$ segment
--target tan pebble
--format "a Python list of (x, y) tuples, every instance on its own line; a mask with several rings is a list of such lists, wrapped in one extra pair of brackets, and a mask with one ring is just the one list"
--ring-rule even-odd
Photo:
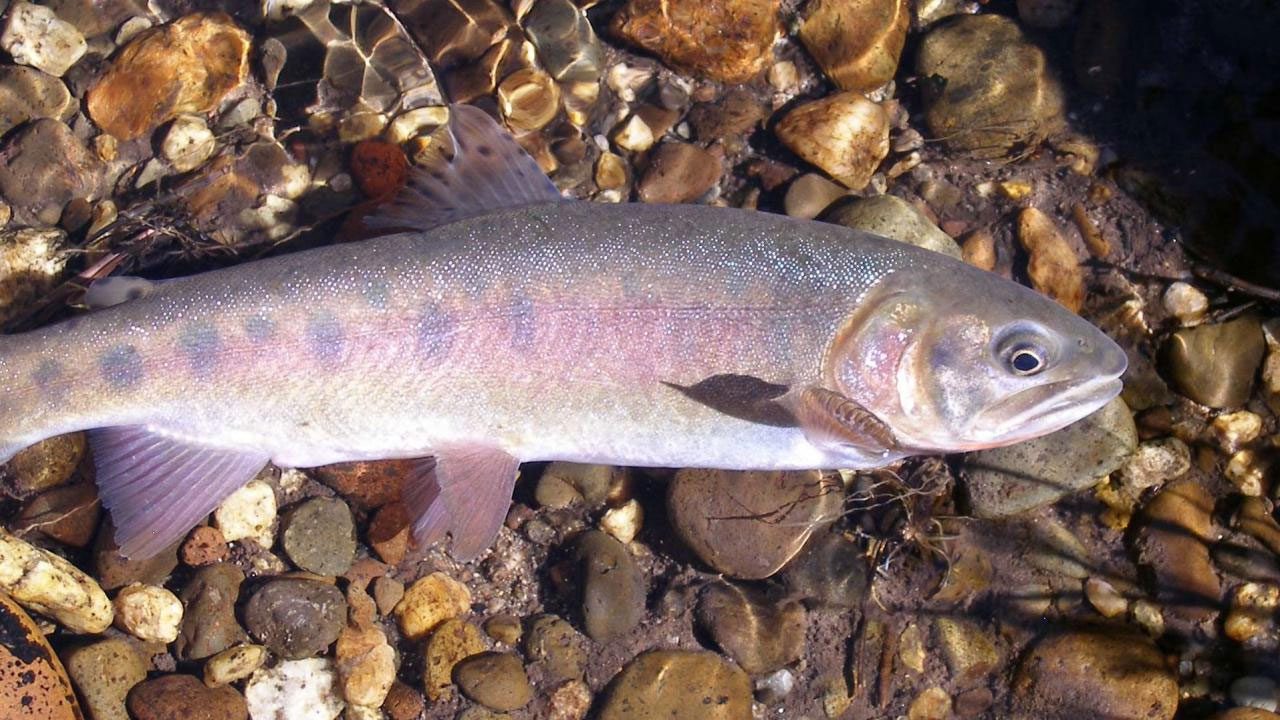
[(102, 632), (111, 625), (113, 618), (112, 604), (96, 581), (59, 556), (29, 544), (0, 529), (0, 589), (7, 593), (22, 606), (48, 616), (74, 632), (93, 634)]
[[(1054, 148), (1067, 157), (1068, 165), (1073, 172), (1082, 176), (1090, 176), (1095, 172), (1101, 155), (1101, 151), (1097, 143), (1087, 136), (1071, 133), (1060, 136), (1051, 139)], [(1091, 245), (1090, 250), (1094, 251)]]
[(464, 659), (485, 651), (486, 647), (480, 632), (474, 625), (454, 617), (443, 622), (429, 637), (423, 655), (423, 685), (427, 698), (433, 702), (443, 700), (454, 692), (453, 674), (455, 666)]
[(618, 507), (612, 508), (605, 512), (600, 521), (600, 528), (625, 544), (631, 543), (641, 528), (643, 517), (643, 510), (638, 500), (632, 499)]
[(48, 74), (59, 77), (66, 73), (87, 51), (88, 47), (83, 34), (72, 24), (60, 18), (52, 9), (36, 4), (21, 1), (13, 4), (4, 18), (3, 32), (0, 32), (0, 47), (17, 63), (34, 67)]
[[(85, 455), (87, 446), (84, 433), (72, 433), (54, 437), (35, 444), (18, 452), (7, 464), (7, 472), (16, 490), (23, 494), (33, 494), (66, 484), (72, 477)], [(9, 271), (23, 270), (21, 263), (12, 263), (10, 258), (0, 256), (0, 267), (10, 266)], [(4, 293), (0, 290), (0, 301), (4, 300)]]
[(506, 123), (517, 132), (539, 131), (554, 119), (560, 108), (560, 93), (557, 83), (546, 73), (533, 68), (524, 68), (513, 73), (502, 81), (498, 87), (498, 98), (499, 108)]
[(359, 628), (348, 625), (339, 634), (335, 648), (335, 662), (343, 698), (351, 705), (378, 707), (382, 705), (396, 677), (395, 653), (382, 630), (375, 625)]
[(789, 186), (784, 199), (784, 207), (788, 216), (804, 219), (812, 219), (818, 216), (834, 202), (848, 194), (848, 189), (816, 173), (806, 173), (796, 178)]
[(1110, 244), (1097, 226), (1090, 217), (1082, 204), (1076, 203), (1072, 208), (1072, 218), (1080, 232), (1086, 248), (1093, 257), (1101, 259), (1106, 258), (1111, 252)]
[(208, 659), (205, 664), (203, 674), (204, 683), (209, 687), (215, 687), (232, 683), (248, 677), (266, 662), (269, 653), (263, 645), (242, 644), (220, 652)]
[(947, 720), (952, 717), (952, 700), (950, 695), (940, 687), (930, 687), (920, 693), (912, 702), (908, 709), (908, 720)]
[(1085, 581), (1084, 589), (1086, 596), (1092, 606), (1103, 616), (1107, 618), (1113, 618), (1123, 616), (1128, 610), (1128, 601), (1106, 580), (1096, 577), (1091, 577)]
[(1060, 231), (1055, 222), (1037, 208), (1026, 208), (1020, 213), (1018, 221), (1018, 239), (1030, 255), (1028, 271), (1034, 287), (1074, 312), (1078, 312), (1082, 308), (1085, 294), (1083, 273), (1075, 252)]
[(1165, 625), (1162, 609), (1156, 604), (1144, 599), (1139, 599), (1131, 605), (1131, 614), (1133, 619), (1150, 637), (1161, 637), (1164, 633)]
[(407, 142), (414, 138), (429, 134), (448, 121), (448, 108), (441, 106), (430, 106), (411, 109), (397, 116), (388, 127), (385, 136), (389, 142), (397, 144)]
[(991, 639), (992, 633), (976, 623), (965, 619), (943, 617), (935, 620), (934, 627), (944, 659), (952, 677), (964, 682), (971, 681), (983, 676), (999, 665), (1000, 653)]
[(211, 157), (216, 147), (215, 137), (201, 116), (185, 114), (177, 117), (172, 123), (161, 144), (161, 152), (178, 172), (188, 172), (198, 167)]
[(501, 712), (509, 712), (525, 706), (533, 699), (533, 689), (523, 665), (517, 656), (509, 653), (487, 652), (470, 656), (455, 665), (454, 673), (458, 686), (467, 697), (491, 709)]
[(795, 62), (784, 60), (773, 64), (768, 71), (767, 79), (771, 87), (777, 92), (786, 93), (795, 92), (799, 83), (799, 74)]
[(1261, 417), (1255, 413), (1245, 410), (1241, 411), (1224, 413), (1215, 418), (1211, 425), (1211, 429), (1222, 447), (1229, 452), (1234, 451), (1258, 438), (1261, 433), (1263, 422)]
[(150, 642), (168, 643), (176, 640), (183, 618), (183, 605), (173, 593), (164, 588), (151, 585), (134, 584), (121, 589), (113, 601), (116, 625), (137, 638)]
[(622, 149), (634, 152), (642, 152), (651, 148), (656, 139), (650, 127), (637, 115), (633, 114), (614, 131), (612, 138), (614, 144)]
[(967, 263), (980, 269), (990, 271), (994, 269), (997, 260), (994, 237), (987, 229), (979, 229), (970, 233), (961, 246), (962, 256)]
[(1270, 584), (1248, 582), (1238, 587), (1232, 593), (1231, 608), (1224, 622), (1224, 633), (1233, 640), (1244, 643), (1269, 631), (1275, 633), (1275, 626), (1273, 620), (1277, 608), (1280, 604), (1280, 588)]
[(927, 655), (925, 646), (924, 637), (918, 624), (910, 621), (899, 637), (898, 646), (898, 657), (902, 665), (917, 673), (923, 672)]
[(775, 0), (629, 0), (613, 17), (610, 30), (616, 35), (657, 55), (671, 66), (717, 81), (731, 84), (744, 83), (758, 75), (773, 58), (772, 48), (779, 32), (779, 3)]
[(1258, 497), (1263, 495), (1265, 491), (1266, 472), (1269, 467), (1269, 462), (1250, 449), (1244, 449), (1232, 454), (1224, 470), (1224, 474), (1236, 487), (1241, 494), (1252, 497)]
[(442, 572), (435, 572), (411, 584), (395, 610), (401, 632), (411, 640), (421, 639), (446, 620), (470, 612), (471, 596), (468, 588)]
[(841, 92), (801, 105), (787, 114), (775, 128), (779, 139), (800, 157), (818, 167), (850, 189), (858, 190), (867, 186), (880, 163), (889, 152), (889, 118), (883, 107), (854, 92)]
[(842, 90), (864, 92), (872, 90), (893, 78), (905, 41), (910, 20), (910, 3), (905, 0), (817, 0), (805, 6), (806, 17), (799, 31), (800, 39), (830, 79)]
[(589, 686), (581, 680), (570, 680), (557, 687), (549, 696), (547, 720), (583, 720), (589, 711), (593, 696)]
[(604, 151), (598, 159), (595, 171), (595, 181), (598, 187), (603, 190), (619, 189), (625, 186), (627, 177), (627, 170), (625, 162), (622, 157), (614, 153)]
[(510, 614), (499, 614), (487, 619), (483, 626), (486, 634), (496, 641), (513, 646), (519, 642), (523, 633), (520, 618)]
[(383, 576), (375, 579), (373, 583), (373, 595), (378, 612), (385, 616), (391, 614), (405, 594), (404, 584), (393, 578)]
[(1011, 179), (998, 182), (996, 186), (999, 191), (1007, 198), (1014, 201), (1020, 201), (1029, 197), (1032, 193), (1034, 189), (1034, 185), (1029, 181), (1022, 179)]
[[(614, 679), (599, 713), (599, 720), (628, 720), (632, 718), (697, 718), (701, 720), (734, 720), (751, 717), (752, 696), (750, 678), (740, 668), (714, 653), (702, 651), (672, 650), (652, 650), (644, 653), (629, 662)], [(848, 707), (848, 697), (841, 680), (831, 688), (844, 696), (844, 707)]]
[(227, 497), (214, 512), (214, 521), (228, 542), (246, 539), (252, 539), (265, 549), (269, 549), (274, 543), (274, 526), (277, 514), (277, 506), (275, 494), (270, 484), (260, 480), (253, 480)]

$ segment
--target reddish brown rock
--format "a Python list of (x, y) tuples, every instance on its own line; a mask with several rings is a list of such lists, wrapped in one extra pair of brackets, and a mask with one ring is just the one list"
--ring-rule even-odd
[(141, 33), (120, 51), (109, 68), (87, 93), (87, 107), (90, 117), (108, 133), (121, 139), (139, 137), (181, 113), (203, 114), (215, 108), (222, 98), (244, 80), (249, 67), (250, 36), (224, 13), (196, 13), (185, 16), (170, 24)]
[(654, 151), (648, 168), (638, 184), (637, 192), (639, 201), (650, 203), (682, 203), (694, 201), (712, 189), (719, 181), (722, 170), (721, 159), (717, 154), (688, 143), (669, 141), (663, 143)]
[(1143, 510), (1137, 544), (1139, 561), (1152, 572), (1158, 598), (1172, 614), (1194, 623), (1202, 622), (1216, 616), (1221, 601), (1222, 589), (1210, 558), (1209, 544), (1212, 540), (1212, 512), (1215, 500), (1194, 477), (1188, 476), (1170, 483), (1151, 499)]
[(50, 490), (38, 496), (26, 505), (17, 519), (18, 528), (36, 530), (61, 543), (78, 548), (87, 546), (93, 538), (101, 513), (101, 508), (95, 487), (90, 483), (81, 483)]
[(234, 688), (227, 686), (209, 688), (194, 676), (177, 674), (163, 676), (138, 684), (128, 695), (127, 706), (132, 716), (138, 720), (247, 720), (248, 710), (244, 699)]
[(180, 558), (182, 562), (190, 566), (197, 567), (214, 564), (226, 559), (230, 550), (220, 529), (210, 526), (201, 526), (194, 529), (188, 536), (180, 548)]
[(814, 0), (805, 6), (806, 17), (800, 29), (799, 37), (830, 79), (842, 90), (865, 92), (883, 84), (894, 77), (905, 41), (910, 19), (910, 3), (905, 0)]
[(81, 720), (82, 714), (66, 672), (39, 628), (23, 610), (5, 594), (0, 593), (0, 718), (38, 718), (42, 720)]
[(674, 67), (726, 83), (740, 83), (748, 81), (760, 73), (772, 58), (772, 47), (779, 28), (778, 21), (779, 3), (771, 0), (631, 0), (614, 17), (611, 30), (621, 38), (655, 54)]
[(315, 478), (342, 495), (353, 505), (362, 509), (374, 509), (399, 499), (404, 479), (411, 470), (414, 460), (391, 460), (343, 463), (316, 468), (313, 472)]
[(377, 510), (369, 526), (367, 533), (367, 540), (380, 559), (389, 564), (398, 565), (406, 555), (409, 543), (408, 519), (403, 503), (396, 502), (385, 505)]

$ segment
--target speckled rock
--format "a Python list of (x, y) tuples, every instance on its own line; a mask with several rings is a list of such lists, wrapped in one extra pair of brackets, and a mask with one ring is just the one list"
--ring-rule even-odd
[[(838, 516), (844, 498), (839, 485), (827, 480), (818, 471), (778, 472), (735, 472), (715, 470), (686, 469), (678, 472), (668, 486), (667, 503), (674, 528), (679, 537), (708, 565), (732, 577), (758, 580), (775, 573), (802, 548), (815, 527)], [(785, 514), (776, 518), (779, 509), (786, 509)]]
[(1099, 478), (1121, 467), (1137, 446), (1137, 433), (1129, 408), (1117, 397), (1093, 415), (1048, 435), (1015, 445), (975, 452), (966, 457), (964, 468), (968, 494), (973, 513), (979, 517), (989, 518), (1010, 516), (1053, 502), (1064, 495), (1093, 486)]
[(645, 578), (624, 546), (611, 536), (599, 531), (589, 531), (580, 537), (574, 549), (574, 560), (580, 564), (582, 575), (582, 609), (584, 626), (588, 635), (598, 642), (604, 642), (617, 637), (631, 630), (643, 617), (646, 592)]
[(1150, 571), (1155, 587), (1156, 599), (1162, 602), (1167, 610), (1191, 622), (1201, 622), (1216, 616), (1222, 592), (1219, 580), (1210, 559), (1209, 544), (1213, 540), (1211, 515), (1215, 500), (1194, 477), (1188, 476), (1165, 485), (1147, 504), (1142, 512), (1140, 533), (1137, 538), (1138, 561)]
[(0, 67), (0, 135), (23, 123), (36, 118), (50, 118), (67, 121), (75, 111), (75, 105), (65, 84), (57, 78), (33, 68), (7, 65)]
[(121, 589), (113, 601), (116, 625), (135, 637), (148, 642), (168, 643), (174, 641), (178, 636), (183, 617), (183, 605), (175, 595), (165, 588), (150, 585), (134, 584)]
[(224, 500), (214, 512), (214, 521), (228, 543), (248, 538), (254, 540), (262, 547), (268, 549), (274, 544), (274, 526), (277, 514), (276, 497), (271, 485), (261, 480), (253, 480), (234, 492)]
[(244, 575), (237, 567), (226, 564), (217, 564), (199, 569), (183, 588), (180, 597), (185, 607), (183, 624), (175, 648), (179, 658), (191, 660), (203, 659), (248, 640), (236, 618), (235, 607)]
[(674, 141), (667, 141), (660, 144), (652, 153), (650, 164), (637, 185), (637, 197), (641, 202), (671, 204), (691, 202), (703, 196), (718, 183), (722, 171), (721, 158), (714, 153), (692, 144)]
[(179, 116), (172, 122), (164, 136), (160, 149), (162, 154), (178, 172), (188, 172), (200, 166), (212, 155), (216, 147), (215, 137), (202, 116), (185, 114)]
[(533, 697), (533, 688), (519, 658), (513, 654), (488, 652), (472, 656), (461, 661), (454, 667), (454, 677), (461, 691), (469, 698), (491, 709), (501, 712), (508, 712), (526, 706)]
[(710, 2), (641, 0), (631, 0), (614, 16), (611, 26), (612, 32), (625, 40), (657, 55), (673, 67), (725, 83), (744, 83), (762, 72), (772, 56), (772, 46), (779, 31), (778, 18), (779, 4), (773, 0), (714, 0)]
[(128, 696), (128, 708), (136, 720), (247, 720), (248, 712), (244, 698), (232, 687), (208, 688), (194, 676), (178, 674), (158, 677), (135, 686)]
[(310, 658), (301, 660), (288, 660), (271, 667), (264, 667), (255, 672), (246, 686), (244, 694), (252, 720), (333, 720), (341, 714), (344, 707), (333, 662), (326, 658)]
[(337, 639), (335, 651), (335, 660), (343, 698), (351, 705), (376, 708), (382, 705), (396, 677), (395, 652), (381, 628), (372, 624), (366, 627), (347, 626), (343, 628)]
[(391, 720), (413, 720), (419, 717), (425, 705), (423, 697), (418, 691), (402, 682), (396, 681), (393, 685), (383, 706), (383, 710), (390, 716)]
[(1226, 322), (1178, 330), (1167, 341), (1164, 351), (1173, 383), (1179, 392), (1201, 404), (1216, 408), (1240, 407), (1249, 398), (1266, 346), (1259, 320), (1251, 315)]
[(542, 614), (532, 619), (524, 643), (525, 656), (532, 662), (541, 664), (549, 681), (558, 682), (583, 678), (588, 660), (586, 649), (587, 641), (569, 622), (553, 614)]
[(319, 481), (332, 488), (355, 507), (363, 509), (373, 509), (400, 500), (404, 477), (411, 471), (413, 461), (393, 460), (387, 461), (343, 463), (320, 467), (311, 471)]
[(712, 652), (676, 650), (655, 650), (643, 654), (631, 661), (612, 681), (600, 711), (599, 720), (739, 720), (751, 717), (752, 698), (750, 681), (746, 672)]
[(822, 220), (852, 228), (862, 230), (945, 254), (960, 259), (962, 255), (958, 244), (910, 203), (891, 195), (877, 195), (839, 204), (823, 215)]
[(12, 207), (14, 219), (21, 223), (36, 225), (54, 225), (59, 219), (65, 206), (73, 199), (94, 200), (98, 195), (104, 167), (96, 154), (92, 153), (68, 126), (56, 119), (42, 117), (7, 135), (0, 149), (0, 197)]
[[(16, 491), (25, 494), (34, 494), (66, 484), (73, 476), (86, 453), (87, 445), (84, 433), (71, 433), (44, 440), (20, 451), (4, 466)], [(0, 246), (9, 246), (20, 241), (11, 233), (0, 233)], [(20, 271), (25, 268), (4, 268), (9, 264), (0, 259), (0, 267), (5, 273)], [(0, 307), (19, 299), (6, 297), (0, 292)]]
[(1051, 72), (1042, 49), (1026, 39), (1015, 21), (997, 14), (965, 16), (936, 26), (922, 40), (916, 63), (916, 73), (923, 78), (933, 78), (924, 85), (925, 119), (932, 135), (941, 138), (950, 150), (979, 157), (997, 157), (1019, 148), (1036, 145), (1063, 126), (1064, 101), (1061, 88)]
[(428, 699), (435, 702), (448, 697), (454, 690), (453, 669), (463, 659), (487, 650), (479, 630), (472, 624), (457, 618), (451, 618), (440, 624), (430, 635), (425, 646), (423, 666), (423, 685)]
[(201, 567), (224, 561), (227, 557), (229, 550), (225, 539), (220, 530), (211, 526), (200, 526), (192, 530), (180, 547), (180, 557), (183, 563), (193, 567)]
[(110, 66), (88, 91), (86, 99), (89, 116), (108, 133), (124, 140), (139, 137), (181, 113), (203, 114), (214, 108), (223, 97), (242, 82), (248, 71), (249, 36), (224, 13), (193, 13), (166, 25), (141, 32), (115, 55)]
[(807, 615), (803, 605), (795, 600), (774, 601), (755, 590), (725, 583), (712, 583), (701, 592), (696, 611), (697, 620), (720, 648), (746, 671), (754, 675), (770, 672), (798, 660), (804, 649)]
[(1036, 642), (1021, 661), (1013, 682), (1009, 718), (1019, 720), (1074, 720), (1084, 717), (1142, 718), (1153, 720), (1172, 720), (1178, 704), (1177, 680), (1166, 670), (1163, 655), (1150, 640), (1121, 626), (1069, 631), (1050, 635)]
[(210, 687), (225, 685), (247, 678), (264, 664), (268, 657), (268, 650), (262, 645), (242, 644), (225, 650), (209, 658), (205, 663), (203, 676), (205, 684)]
[(245, 624), (250, 633), (276, 655), (289, 659), (299, 659), (323, 653), (335, 642), (346, 622), (347, 603), (341, 592), (334, 585), (298, 578), (282, 578), (268, 581), (251, 596), (244, 609)]
[(910, 19), (910, 3), (905, 0), (862, 0), (846, 1), (819, 0), (806, 4), (804, 20), (798, 36), (829, 78), (842, 90), (865, 92), (873, 89), (893, 78), (905, 41)]
[(777, 125), (775, 131), (779, 139), (795, 153), (850, 189), (858, 190), (865, 187), (889, 150), (889, 117), (882, 107), (856, 92), (841, 92), (803, 104), (788, 112)]
[(53, 10), (45, 6), (19, 1), (12, 5), (5, 16), (6, 22), (0, 34), (0, 48), (9, 54), (16, 63), (32, 66), (53, 76), (61, 76), (83, 56), (87, 50), (85, 38), (75, 26), (59, 18)]
[[(42, 720), (81, 720), (82, 716), (72, 685), (62, 664), (54, 653), (40, 628), (20, 606), (0, 591), (0, 716), (7, 718), (30, 718)], [(116, 717), (123, 718), (123, 707)]]
[(147, 665), (129, 641), (118, 638), (112, 638), (64, 651), (63, 658), (68, 672), (80, 696), (84, 701), (86, 711), (92, 720), (129, 720), (126, 708), (126, 697), (132, 688), (147, 678)]
[(112, 606), (99, 584), (62, 557), (28, 543), (0, 529), (0, 589), (22, 606), (48, 616), (75, 633), (101, 633), (111, 624), (113, 617)]
[(696, 139), (703, 144), (718, 142), (733, 149), (742, 143), (743, 136), (747, 135), (764, 120), (769, 110), (752, 91), (740, 86), (727, 89), (724, 95), (712, 101), (696, 103), (690, 110), (687, 118)]
[(318, 575), (335, 576), (345, 573), (354, 560), (356, 548), (355, 526), (351, 511), (343, 501), (335, 498), (313, 498), (302, 503), (286, 512), (282, 519), (280, 541), (286, 555), (299, 568)]
[(403, 598), (394, 610), (401, 632), (410, 639), (422, 639), (444, 621), (470, 612), (471, 594), (467, 587), (442, 572), (435, 572), (416, 581), (407, 589)]

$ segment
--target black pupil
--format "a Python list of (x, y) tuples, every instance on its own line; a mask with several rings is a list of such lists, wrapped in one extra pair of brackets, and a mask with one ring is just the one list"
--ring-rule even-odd
[(1012, 358), (1012, 364), (1014, 369), (1021, 373), (1029, 373), (1038, 369), (1041, 363), (1040, 359), (1032, 352), (1025, 350), (1020, 350), (1015, 352)]

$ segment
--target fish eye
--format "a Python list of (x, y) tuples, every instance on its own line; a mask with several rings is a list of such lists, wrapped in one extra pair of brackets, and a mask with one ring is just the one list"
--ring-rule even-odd
[(1043, 354), (1040, 349), (1032, 345), (1020, 345), (1012, 348), (1008, 356), (1008, 365), (1015, 374), (1023, 376), (1033, 375), (1043, 370), (1046, 365)]
[(994, 358), (1011, 374), (1022, 377), (1034, 376), (1049, 369), (1054, 361), (1058, 344), (1053, 335), (1037, 324), (1029, 321), (1021, 321), (1010, 324), (997, 333), (993, 343)]

